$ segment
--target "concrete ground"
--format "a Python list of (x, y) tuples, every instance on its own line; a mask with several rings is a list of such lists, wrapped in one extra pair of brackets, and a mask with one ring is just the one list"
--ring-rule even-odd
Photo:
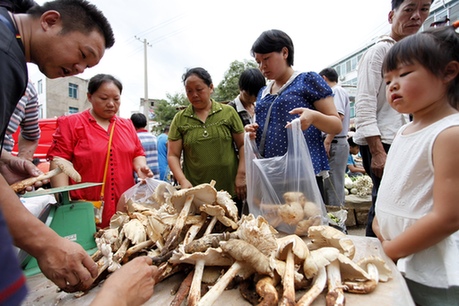
[(361, 225), (357, 226), (347, 227), (348, 234), (350, 235), (361, 236), (365, 236), (365, 226)]

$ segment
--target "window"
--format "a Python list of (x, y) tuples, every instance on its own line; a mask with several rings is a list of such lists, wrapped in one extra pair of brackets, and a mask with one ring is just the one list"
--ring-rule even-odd
[(71, 98), (78, 99), (78, 86), (77, 84), (69, 83), (69, 97)]
[(78, 108), (76, 107), (69, 107), (69, 111), (68, 112), (69, 114), (73, 114), (78, 113)]
[(43, 84), (42, 80), (38, 80), (37, 85), (37, 90), (38, 94), (42, 94), (43, 92)]

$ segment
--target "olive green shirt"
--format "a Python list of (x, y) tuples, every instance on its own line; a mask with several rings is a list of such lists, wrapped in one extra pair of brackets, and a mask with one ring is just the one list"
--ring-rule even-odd
[(210, 183), (212, 179), (216, 182), (215, 187), (218, 190), (225, 190), (233, 196), (235, 196), (235, 178), (237, 173), (238, 163), (238, 158), (234, 145), (232, 134), (244, 133), (244, 128), (239, 116), (233, 107), (216, 102), (212, 100), (211, 110), (205, 122), (202, 122), (195, 114), (191, 104), (185, 109), (176, 114), (171, 124), (168, 139), (171, 141), (182, 140), (183, 152), (183, 168), (184, 174), (193, 186), (204, 183)]

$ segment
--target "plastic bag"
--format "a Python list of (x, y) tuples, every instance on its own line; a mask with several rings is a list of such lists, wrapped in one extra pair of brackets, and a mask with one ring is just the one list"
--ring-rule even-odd
[(330, 226), (334, 227), (339, 230), (346, 234), (348, 233), (347, 230), (346, 223), (348, 211), (344, 209), (338, 209), (340, 210), (332, 211), (328, 212), (327, 215), (329, 223)]
[(131, 200), (137, 203), (145, 205), (152, 205), (154, 209), (155, 207), (157, 210), (160, 206), (155, 199), (154, 195), (157, 186), (161, 184), (166, 182), (158, 180), (152, 178), (148, 178), (143, 181), (136, 184), (124, 192), (121, 198), (124, 202)]
[(286, 155), (269, 158), (260, 157), (255, 141), (250, 139), (249, 134), (245, 134), (245, 149), (247, 192), (247, 200), (250, 212), (256, 216), (262, 215), (276, 230), (289, 234), (295, 234), (306, 237), (308, 228), (312, 225), (328, 224), (327, 213), (317, 183), (309, 151), (301, 127), (299, 119), (294, 119), (292, 123), (292, 127), (287, 129), (288, 139), (288, 147)]

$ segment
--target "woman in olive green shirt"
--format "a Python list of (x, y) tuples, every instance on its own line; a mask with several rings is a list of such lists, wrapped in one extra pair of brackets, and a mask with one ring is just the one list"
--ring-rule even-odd
[[(224, 190), (231, 194), (234, 198), (245, 199), (246, 194), (244, 150), (244, 128), (237, 112), (230, 106), (213, 101), (210, 97), (213, 91), (213, 83), (209, 74), (204, 68), (194, 68), (187, 71), (183, 76), (186, 93), (191, 105), (176, 114), (171, 124), (168, 139), (168, 163), (175, 178), (182, 188), (188, 188), (203, 183), (208, 183), (212, 180), (216, 180), (215, 189)], [(183, 152), (183, 165), (181, 166), (180, 159)], [(237, 154), (234, 145), (238, 150)]]

